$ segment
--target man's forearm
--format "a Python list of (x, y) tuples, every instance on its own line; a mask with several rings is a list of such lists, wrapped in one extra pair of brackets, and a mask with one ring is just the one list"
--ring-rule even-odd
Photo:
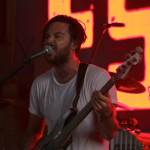
[(111, 109), (112, 108), (110, 112), (109, 110), (109, 114), (107, 111), (107, 114), (101, 114), (97, 115), (102, 119), (98, 120), (100, 121), (100, 132), (103, 137), (107, 140), (109, 140), (113, 138), (118, 127), (118, 122), (116, 118), (116, 106), (112, 105)]
[(118, 126), (118, 122), (115, 116), (113, 115), (108, 118), (104, 119), (103, 120), (101, 124), (100, 122), (100, 129), (103, 135), (106, 140), (111, 140), (114, 136), (116, 129), (117, 131)]

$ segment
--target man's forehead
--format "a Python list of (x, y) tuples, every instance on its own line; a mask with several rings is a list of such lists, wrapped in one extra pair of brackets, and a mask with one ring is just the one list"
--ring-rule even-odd
[(68, 32), (69, 30), (69, 24), (62, 22), (54, 22), (50, 24), (48, 28), (48, 31), (53, 32), (51, 31), (56, 32)]

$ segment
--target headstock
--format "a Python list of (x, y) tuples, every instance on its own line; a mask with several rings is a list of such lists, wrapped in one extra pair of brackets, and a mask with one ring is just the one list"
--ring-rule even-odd
[(125, 79), (125, 78), (129, 72), (132, 67), (133, 66), (134, 66), (140, 62), (142, 58), (142, 55), (141, 55), (143, 51), (144, 50), (140, 47), (136, 47), (136, 50), (133, 50), (129, 53), (125, 55), (125, 57), (126, 61), (121, 65), (117, 68), (116, 72), (117, 72), (114, 77), (115, 81), (118, 80), (120, 80)]

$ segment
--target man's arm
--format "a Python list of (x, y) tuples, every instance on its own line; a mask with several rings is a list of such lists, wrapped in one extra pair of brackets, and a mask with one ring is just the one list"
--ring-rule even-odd
[(111, 140), (113, 138), (118, 127), (118, 122), (116, 118), (116, 106), (112, 106), (113, 111), (112, 115), (110, 114), (111, 115), (107, 118), (103, 119), (101, 123), (100, 124), (100, 132), (103, 137), (107, 140)]
[(107, 140), (111, 140), (113, 138), (118, 127), (118, 122), (116, 118), (116, 106), (111, 103), (111, 99), (109, 97), (105, 96), (101, 93), (99, 91), (95, 91), (92, 96), (92, 100), (95, 113), (96, 112), (99, 122), (100, 130), (100, 134)]
[(21, 146), (21, 150), (31, 150), (36, 143), (42, 136), (42, 132), (44, 128), (45, 122), (44, 123), (44, 119), (41, 118), (36, 116), (37, 115), (30, 114), (29, 124), (27, 129), (24, 135), (23, 140)]

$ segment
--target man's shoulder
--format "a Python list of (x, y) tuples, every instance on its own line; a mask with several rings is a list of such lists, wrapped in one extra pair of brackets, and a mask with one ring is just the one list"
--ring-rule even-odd
[(95, 80), (100, 79), (105, 79), (103, 78), (108, 79), (110, 79), (110, 75), (106, 69), (102, 68), (92, 64), (89, 64), (88, 67), (86, 74), (86, 78), (90, 79), (89, 78), (92, 80), (95, 79)]
[(98, 73), (98, 74), (101, 73), (107, 73), (107, 70), (98, 66), (97, 66), (93, 64), (89, 64), (88, 66), (88, 70), (89, 72)]
[(41, 83), (46, 82), (51, 79), (53, 73), (53, 69), (51, 69), (41, 74), (34, 79), (34, 84), (38, 84)]

